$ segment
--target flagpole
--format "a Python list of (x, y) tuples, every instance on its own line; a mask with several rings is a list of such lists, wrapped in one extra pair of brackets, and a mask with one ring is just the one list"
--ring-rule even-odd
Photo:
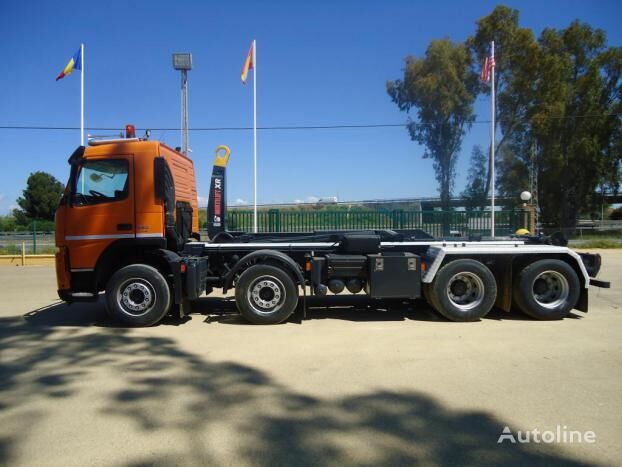
[[(492, 95), (491, 103), (491, 147), (491, 237), (495, 238), (495, 108), (495, 66), (491, 66), (491, 97)], [(494, 40), (491, 43), (491, 60), (494, 65)]]
[(253, 67), (253, 194), (254, 214), (253, 223), (254, 233), (258, 233), (257, 212), (257, 117), (256, 94), (256, 81), (257, 72), (256, 49), (256, 40), (253, 40), (253, 55), (252, 59)]
[(84, 146), (84, 75), (85, 71), (84, 50), (84, 45), (85, 44), (81, 43), (81, 100), (81, 109), (80, 144), (82, 146)]

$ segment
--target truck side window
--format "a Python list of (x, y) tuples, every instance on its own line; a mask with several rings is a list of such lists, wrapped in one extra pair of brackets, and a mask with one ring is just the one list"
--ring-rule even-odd
[(127, 198), (129, 188), (128, 165), (128, 161), (124, 159), (108, 159), (104, 160), (87, 160), (81, 164), (74, 189), (73, 198), (73, 202), (78, 205), (83, 205), (94, 204), (117, 201)]

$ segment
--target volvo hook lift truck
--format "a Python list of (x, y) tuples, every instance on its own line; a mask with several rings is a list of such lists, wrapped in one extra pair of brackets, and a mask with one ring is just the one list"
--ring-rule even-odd
[(275, 324), (286, 320), (301, 302), (306, 313), (306, 290), (318, 297), (347, 290), (353, 294), (364, 292), (372, 299), (425, 299), (437, 312), (452, 321), (473, 321), (482, 318), (495, 306), (508, 312), (513, 306), (537, 320), (563, 319), (572, 309), (588, 312), (588, 286), (609, 287), (609, 283), (596, 279), (601, 263), (600, 255), (581, 253), (552, 243), (548, 238), (528, 236), (476, 242), (459, 238), (434, 238), (419, 230), (319, 231), (299, 233), (251, 233), (226, 230), (226, 168), (230, 152), (226, 146), (218, 147), (212, 174), (208, 207), (208, 241), (200, 239), (195, 171), (192, 160), (160, 142), (136, 137), (133, 125), (126, 126), (126, 138), (89, 141), (89, 147), (79, 146), (69, 159), (70, 177), (56, 213), (56, 268), (59, 297), (66, 302), (95, 300), (103, 290), (109, 313), (130, 326), (151, 326), (168, 314), (189, 314), (191, 302), (214, 289), (234, 290), (237, 308), (244, 318), (257, 324)]

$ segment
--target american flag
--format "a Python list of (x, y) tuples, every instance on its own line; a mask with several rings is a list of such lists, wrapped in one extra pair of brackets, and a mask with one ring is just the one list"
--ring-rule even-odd
[(491, 74), (492, 70), (495, 66), (495, 61), (494, 56), (488, 56), (485, 60), (483, 66), (480, 76), (480, 77), (483, 82), (487, 82), (490, 81)]

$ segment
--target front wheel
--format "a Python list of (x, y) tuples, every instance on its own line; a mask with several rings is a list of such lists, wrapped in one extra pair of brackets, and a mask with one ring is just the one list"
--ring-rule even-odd
[(556, 320), (564, 318), (576, 306), (580, 293), (580, 280), (572, 267), (563, 261), (554, 259), (543, 259), (535, 262), (525, 267), (520, 273), (513, 289), (513, 299), (515, 306), (528, 316), (540, 320)]
[(438, 312), (449, 320), (462, 322), (479, 320), (489, 312), (495, 303), (497, 292), (496, 282), (492, 273), (485, 265), (478, 261), (469, 259), (458, 259), (447, 264), (438, 271), (432, 283), (425, 287), (428, 301)]
[(278, 324), (287, 319), (295, 311), (298, 301), (298, 290), (290, 274), (275, 266), (259, 264), (251, 267), (242, 273), (235, 285), (235, 298), (238, 309), (244, 318), (255, 324)]
[(106, 302), (110, 314), (127, 325), (141, 327), (154, 325), (162, 319), (171, 308), (171, 293), (168, 283), (161, 273), (152, 266), (140, 264), (126, 266), (115, 272), (109, 280), (106, 287)]

